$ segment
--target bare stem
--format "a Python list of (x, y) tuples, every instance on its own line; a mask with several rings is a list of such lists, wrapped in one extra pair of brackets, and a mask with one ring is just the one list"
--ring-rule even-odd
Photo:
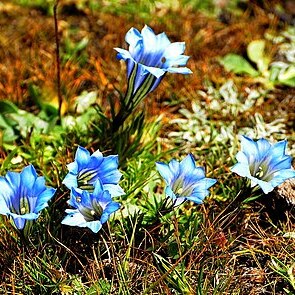
[(59, 45), (58, 28), (57, 13), (57, 9), (59, 2), (59, 0), (56, 0), (55, 4), (53, 8), (54, 17), (55, 33), (56, 52), (56, 58), (57, 76), (57, 86), (58, 102), (58, 106), (59, 118), (61, 119), (62, 98), (61, 92), (61, 88), (60, 69), (60, 58)]

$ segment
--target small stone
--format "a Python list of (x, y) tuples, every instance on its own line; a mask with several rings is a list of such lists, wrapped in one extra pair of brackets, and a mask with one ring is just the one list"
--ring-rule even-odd
[(287, 202), (295, 205), (295, 178), (292, 178), (285, 181), (285, 182), (278, 186), (276, 190), (275, 191), (276, 195), (280, 197), (283, 197)]

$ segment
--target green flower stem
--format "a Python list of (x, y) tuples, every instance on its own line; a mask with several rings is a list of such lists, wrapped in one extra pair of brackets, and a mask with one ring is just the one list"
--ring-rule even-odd
[(125, 96), (121, 102), (121, 107), (118, 113), (113, 120), (112, 125), (112, 129), (113, 133), (117, 131), (124, 123), (127, 118), (132, 114), (134, 110), (138, 105), (150, 91), (150, 90), (155, 82), (156, 78), (153, 74), (148, 74), (146, 78), (134, 94), (134, 87), (137, 69), (137, 63), (133, 69), (129, 78), (128, 83), (128, 87)]

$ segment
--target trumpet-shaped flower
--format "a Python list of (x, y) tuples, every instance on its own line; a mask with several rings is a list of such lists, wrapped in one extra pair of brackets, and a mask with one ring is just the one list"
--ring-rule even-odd
[(55, 189), (45, 186), (45, 182), (44, 177), (38, 177), (35, 169), (32, 164), (23, 169), (20, 173), (12, 172), (8, 172), (5, 177), (0, 177), (0, 213), (9, 217), (17, 229), (23, 230), (27, 222), (27, 221), (37, 219), (41, 210), (49, 205), (46, 203), (52, 198), (55, 192)]
[(129, 45), (129, 51), (119, 48), (114, 48), (118, 53), (116, 58), (125, 60), (127, 65), (128, 87), (125, 99), (125, 105), (133, 104), (133, 107), (137, 105), (143, 97), (156, 88), (160, 83), (166, 72), (185, 74), (191, 74), (191, 70), (186, 67), (184, 67), (190, 57), (183, 55), (185, 48), (185, 42), (177, 42), (171, 43), (165, 33), (163, 33), (156, 35), (151, 28), (145, 25), (141, 32), (134, 28), (131, 28), (126, 35), (125, 40)]
[(280, 141), (274, 144), (270, 144), (267, 140), (263, 138), (255, 141), (245, 136), (241, 136), (241, 151), (237, 152), (236, 159), (239, 161), (230, 170), (241, 176), (249, 178), (251, 181), (251, 187), (259, 185), (265, 194), (269, 193), (277, 186), (284, 182), (286, 179), (295, 177), (295, 172), (292, 168), (291, 163), (292, 160), (290, 156), (286, 155), (285, 152), (287, 145), (287, 140)]
[(118, 155), (112, 155), (104, 157), (100, 151), (98, 150), (91, 155), (88, 150), (84, 148), (79, 146), (76, 152), (75, 161), (67, 165), (69, 172), (64, 179), (63, 182), (70, 190), (72, 187), (90, 191), (91, 193), (94, 189), (94, 184), (98, 179), (102, 182), (104, 189), (109, 191), (112, 196), (118, 196), (124, 194), (123, 190), (118, 184), (122, 174), (118, 170)]
[(111, 214), (120, 208), (120, 204), (113, 201), (111, 196), (108, 191), (104, 190), (102, 182), (98, 179), (94, 185), (94, 189), (93, 193), (89, 193), (88, 191), (77, 188), (71, 188), (72, 192), (70, 200), (68, 201), (69, 205), (76, 209), (67, 209), (65, 212), (69, 214), (63, 219), (62, 224), (71, 225), (69, 226), (87, 227), (96, 233), (102, 228), (102, 224), (106, 222)]
[(209, 194), (209, 188), (216, 183), (216, 179), (206, 178), (205, 176), (205, 172), (203, 167), (197, 167), (194, 159), (192, 154), (188, 154), (180, 163), (176, 160), (172, 160), (167, 164), (159, 162), (156, 163), (157, 169), (160, 174), (166, 182), (166, 187), (165, 191), (166, 195), (172, 198), (174, 206), (178, 206), (186, 200), (192, 201), (198, 204), (202, 203), (204, 198)]

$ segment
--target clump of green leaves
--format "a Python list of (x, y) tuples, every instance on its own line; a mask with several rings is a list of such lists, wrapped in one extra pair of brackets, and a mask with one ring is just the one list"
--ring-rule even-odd
[(266, 40), (260, 39), (259, 40), (255, 40), (249, 43), (247, 47), (247, 54), (248, 60), (240, 55), (234, 53), (230, 53), (219, 59), (220, 63), (224, 66), (226, 70), (231, 71), (237, 74), (245, 74), (251, 76), (255, 81), (260, 82), (268, 87), (273, 87), (280, 84), (287, 85), (293, 87), (295, 86), (295, 64), (289, 64), (273, 60), (272, 56), (266, 52)]
[(51, 131), (55, 124), (57, 118), (54, 120), (46, 120), (44, 113), (39, 116), (27, 111), (18, 108), (16, 105), (9, 101), (0, 101), (0, 131), (2, 135), (2, 143), (10, 143), (19, 138), (26, 138), (28, 134), (34, 131), (38, 133), (47, 133)]

